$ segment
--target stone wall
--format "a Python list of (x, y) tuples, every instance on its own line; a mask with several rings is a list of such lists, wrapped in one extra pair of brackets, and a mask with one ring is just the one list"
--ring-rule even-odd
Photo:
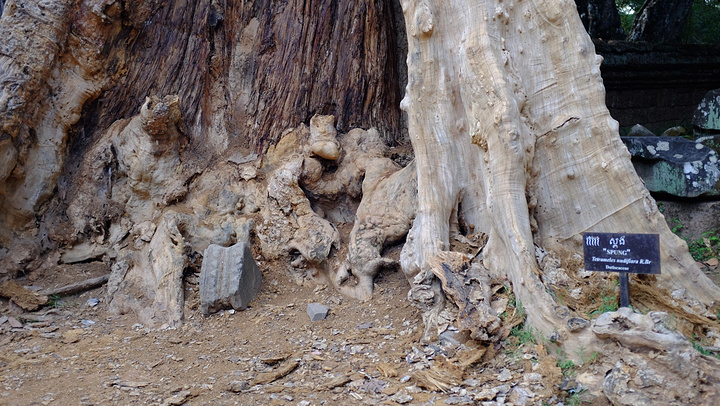
[(606, 99), (608, 108), (615, 119), (619, 121), (623, 136), (634, 124), (641, 124), (658, 134), (671, 126), (684, 124), (689, 130), (693, 112), (705, 94), (710, 90), (720, 88), (720, 46), (694, 45), (663, 45), (617, 41), (603, 41), (595, 40), (596, 52), (605, 58), (601, 70), (607, 94)]

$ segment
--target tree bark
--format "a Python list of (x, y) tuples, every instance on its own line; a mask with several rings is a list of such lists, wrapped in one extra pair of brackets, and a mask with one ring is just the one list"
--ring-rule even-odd
[[(707, 307), (713, 305), (720, 290), (700, 272), (681, 241), (671, 233), (646, 189), (638, 178), (619, 139), (617, 124), (607, 112), (599, 69), (600, 61), (588, 36), (582, 34), (582, 23), (567, 1), (544, 1), (507, 4), (489, 1), (473, 7), (442, 1), (403, 2), (409, 42), (408, 64), (409, 80), (403, 107), (408, 113), (410, 134), (416, 156), (418, 175), (418, 212), (403, 251), (402, 268), (410, 277), (428, 272), (428, 261), (442, 251), (447, 251), (459, 218), (468, 228), (490, 236), (482, 255), (482, 263), (493, 275), (508, 276), (515, 294), (524, 303), (534, 303), (527, 320), (539, 332), (575, 347), (593, 339), (585, 333), (571, 333), (566, 325), (573, 313), (553, 299), (536, 255), (536, 246), (569, 260), (582, 248), (581, 232), (590, 231), (660, 233), (664, 274), (657, 279), (657, 288), (670, 292), (681, 289)], [(451, 44), (463, 44), (459, 53)]]
[(575, 2), (580, 16), (584, 26), (589, 35), (593, 38), (598, 38), (606, 40), (620, 40), (625, 39), (625, 33), (622, 27), (620, 16), (614, 0), (576, 0)]
[[(0, 224), (0, 240), (7, 244), (15, 231), (35, 228), (27, 223), (50, 197), (56, 185), (63, 191), (71, 191), (73, 179), (87, 150), (114, 121), (135, 115), (146, 96), (178, 95), (183, 119), (181, 131), (188, 145), (183, 162), (199, 168), (229, 151), (261, 152), (278, 141), (283, 130), (309, 120), (316, 113), (336, 115), (338, 129), (345, 131), (355, 127), (376, 127), (388, 144), (404, 143), (401, 111), (398, 107), (401, 96), (401, 54), (396, 53), (398, 37), (403, 35), (390, 1), (353, 2), (339, 1), (244, 2), (217, 0), (160, 2), (152, 0), (127, 3), (95, 0), (53, 2), (52, 7), (30, 0), (7, 2), (0, 30), (5, 39), (0, 60), (2, 132), (0, 136)], [(23, 30), (48, 33), (46, 36), (27, 36)]]
[[(423, 309), (426, 339), (433, 338), (454, 302), (459, 326), (487, 344), (503, 339), (498, 289), (511, 290), (527, 310), (527, 324), (578, 360), (582, 350), (652, 359), (658, 370), (682, 372), (682, 377), (710, 376), (680, 397), (691, 404), (702, 392), (716, 398), (714, 361), (694, 356), (688, 340), (663, 326), (669, 316), (677, 320), (680, 332), (704, 334), (717, 326), (718, 287), (702, 274), (682, 241), (672, 234), (634, 168), (606, 106), (598, 56), (570, 0), (499, 1), (402, 0), (405, 29), (395, 26), (392, 3), (229, 1), (120, 2), (100, 0), (44, 2), (8, 1), (0, 25), (0, 73), (0, 243), (4, 260), (30, 271), (36, 252), (59, 250), (68, 259), (91, 254), (113, 263), (108, 289), (110, 309), (135, 311), (147, 325), (177, 326), (184, 321), (183, 279), (186, 268), (195, 268), (209, 243), (229, 245), (255, 234), (265, 261), (277, 261), (276, 268), (327, 275), (341, 292), (369, 300), (378, 268), (394, 263), (383, 255), (383, 248), (407, 237), (399, 261), (411, 284), (410, 299)], [(560, 278), (580, 289), (580, 300), (594, 300), (597, 279), (582, 279), (581, 236), (584, 231), (660, 234), (663, 275), (634, 279), (645, 316), (626, 309), (590, 322), (581, 306), (564, 296)], [(609, 398), (624, 399), (631, 381), (620, 363), (606, 383)], [(387, 148), (402, 140), (400, 107), (405, 111), (415, 164)], [(400, 102), (401, 71), (395, 61), (404, 52), (395, 43), (407, 32), (407, 88)], [(25, 256), (6, 254), (11, 241), (36, 244)], [(648, 401), (663, 399), (663, 385), (650, 385)], [(660, 357), (635, 352), (649, 348)]]
[(692, 6), (694, 0), (646, 0), (642, 7), (637, 13), (628, 37), (629, 41), (641, 41), (659, 43), (676, 43), (680, 42), (682, 32)]

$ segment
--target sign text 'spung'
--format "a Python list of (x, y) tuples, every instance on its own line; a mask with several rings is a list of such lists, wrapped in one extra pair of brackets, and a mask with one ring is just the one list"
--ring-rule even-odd
[(593, 271), (623, 272), (649, 274), (660, 274), (659, 234), (592, 233), (583, 233), (585, 265), (586, 270)]

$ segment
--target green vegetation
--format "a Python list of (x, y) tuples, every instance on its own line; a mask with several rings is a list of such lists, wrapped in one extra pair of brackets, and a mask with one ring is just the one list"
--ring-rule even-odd
[(519, 346), (529, 343), (537, 344), (537, 340), (535, 336), (534, 331), (531, 327), (528, 327), (523, 324), (514, 327), (510, 332), (510, 336), (515, 338), (516, 345)]
[(684, 226), (678, 219), (674, 218), (672, 220), (671, 218), (672, 226), (672, 232), (676, 234), (679, 234), (682, 230), (684, 227)]
[(702, 234), (702, 237), (695, 240), (691, 240), (684, 238), (688, 245), (690, 253), (695, 260), (700, 262), (707, 261), (708, 259), (720, 256), (720, 230), (712, 230)]
[(703, 262), (708, 260), (711, 258), (720, 258), (720, 229), (710, 230), (703, 233), (701, 237), (693, 240), (687, 237), (682, 236), (682, 232), (684, 225), (676, 218), (669, 219), (669, 224), (673, 233), (685, 240), (688, 245), (689, 251), (695, 261)]
[(608, 312), (615, 311), (619, 308), (618, 303), (618, 298), (615, 294), (611, 296), (602, 296), (601, 301), (600, 307), (596, 310), (589, 313), (588, 316), (593, 317)]
[(567, 377), (574, 375), (577, 366), (572, 360), (568, 359), (560, 358), (562, 359), (558, 359), (558, 365), (561, 369), (564, 376), (569, 376)]
[(567, 405), (571, 406), (575, 406), (579, 405), (583, 403), (581, 396), (581, 395), (587, 390), (583, 389), (575, 392), (568, 396), (565, 401)]
[(695, 0), (683, 32), (683, 42), (688, 43), (715, 44), (720, 43), (720, 24), (717, 22), (720, 21), (720, 3), (716, 0)]
[(691, 341), (694, 348), (703, 355), (713, 357), (720, 359), (720, 353), (718, 353), (714, 351), (709, 350), (702, 345), (698, 340), (698, 336), (696, 334), (693, 339)]
[(621, 23), (625, 33), (629, 33), (633, 23), (635, 15), (642, 5), (645, 0), (616, 0), (616, 4), (621, 18)]
[[(720, 43), (720, 3), (716, 0), (695, 0), (692, 7), (684, 28), (682, 38), (682, 43), (716, 44)], [(629, 33), (636, 15), (644, 3), (644, 0), (616, 0), (616, 4), (621, 18), (621, 23), (626, 33)]]
[(47, 307), (55, 308), (60, 306), (60, 297), (57, 295), (51, 295), (48, 297), (48, 301), (46, 304)]

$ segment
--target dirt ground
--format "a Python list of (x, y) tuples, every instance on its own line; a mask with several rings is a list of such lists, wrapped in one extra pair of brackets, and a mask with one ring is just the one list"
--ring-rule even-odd
[[(132, 315), (112, 316), (103, 310), (103, 288), (60, 299), (38, 311), (26, 314), (7, 301), (0, 302), (0, 315), (11, 315), (22, 327), (13, 327), (8, 319), (0, 325), (0, 405), (96, 405), (117, 404), (258, 405), (425, 404), (555, 404), (572, 394), (578, 383), (563, 376), (557, 362), (540, 343), (509, 341), (492, 346), (481, 360), (465, 368), (460, 363), (487, 349), (467, 343), (457, 334), (447, 334), (436, 343), (425, 346), (418, 344), (418, 330), (422, 328), (418, 312), (406, 299), (409, 285), (400, 271), (387, 271), (378, 277), (376, 297), (369, 303), (348, 299), (323, 286), (298, 286), (282, 273), (266, 270), (262, 291), (246, 311), (226, 311), (206, 318), (200, 313), (196, 285), (188, 284), (185, 325), (177, 330), (152, 330), (137, 323)], [(327, 319), (311, 322), (306, 312), (308, 303), (319, 303), (330, 307)], [(96, 276), (73, 269), (75, 279)], [(98, 297), (101, 303), (91, 307), (87, 300)]]
[[(185, 324), (179, 329), (167, 330), (150, 329), (138, 323), (133, 315), (114, 316), (105, 312), (104, 287), (71, 296), (57, 298), (36, 312), (26, 312), (4, 298), (0, 303), (0, 405), (124, 405), (128, 404), (187, 405), (373, 405), (377, 404), (448, 405), (513, 405), (607, 404), (602, 394), (585, 389), (600, 380), (611, 366), (604, 363), (601, 353), (584, 355), (585, 366), (578, 367), (544, 341), (518, 331), (499, 343), (484, 348), (451, 331), (430, 345), (419, 345), (420, 314), (407, 300), (409, 285), (400, 271), (385, 270), (377, 279), (375, 297), (368, 303), (343, 297), (332, 288), (310, 284), (298, 286), (287, 272), (260, 264), (264, 279), (261, 292), (246, 311), (224, 311), (206, 318), (200, 313), (197, 273), (186, 278)], [(18, 280), (21, 285), (39, 288), (59, 287), (109, 272), (99, 262), (66, 266), (63, 272), (50, 275), (30, 274)], [(306, 312), (308, 303), (321, 303), (330, 309), (325, 320), (311, 322)], [(705, 270), (717, 277), (717, 266)]]

